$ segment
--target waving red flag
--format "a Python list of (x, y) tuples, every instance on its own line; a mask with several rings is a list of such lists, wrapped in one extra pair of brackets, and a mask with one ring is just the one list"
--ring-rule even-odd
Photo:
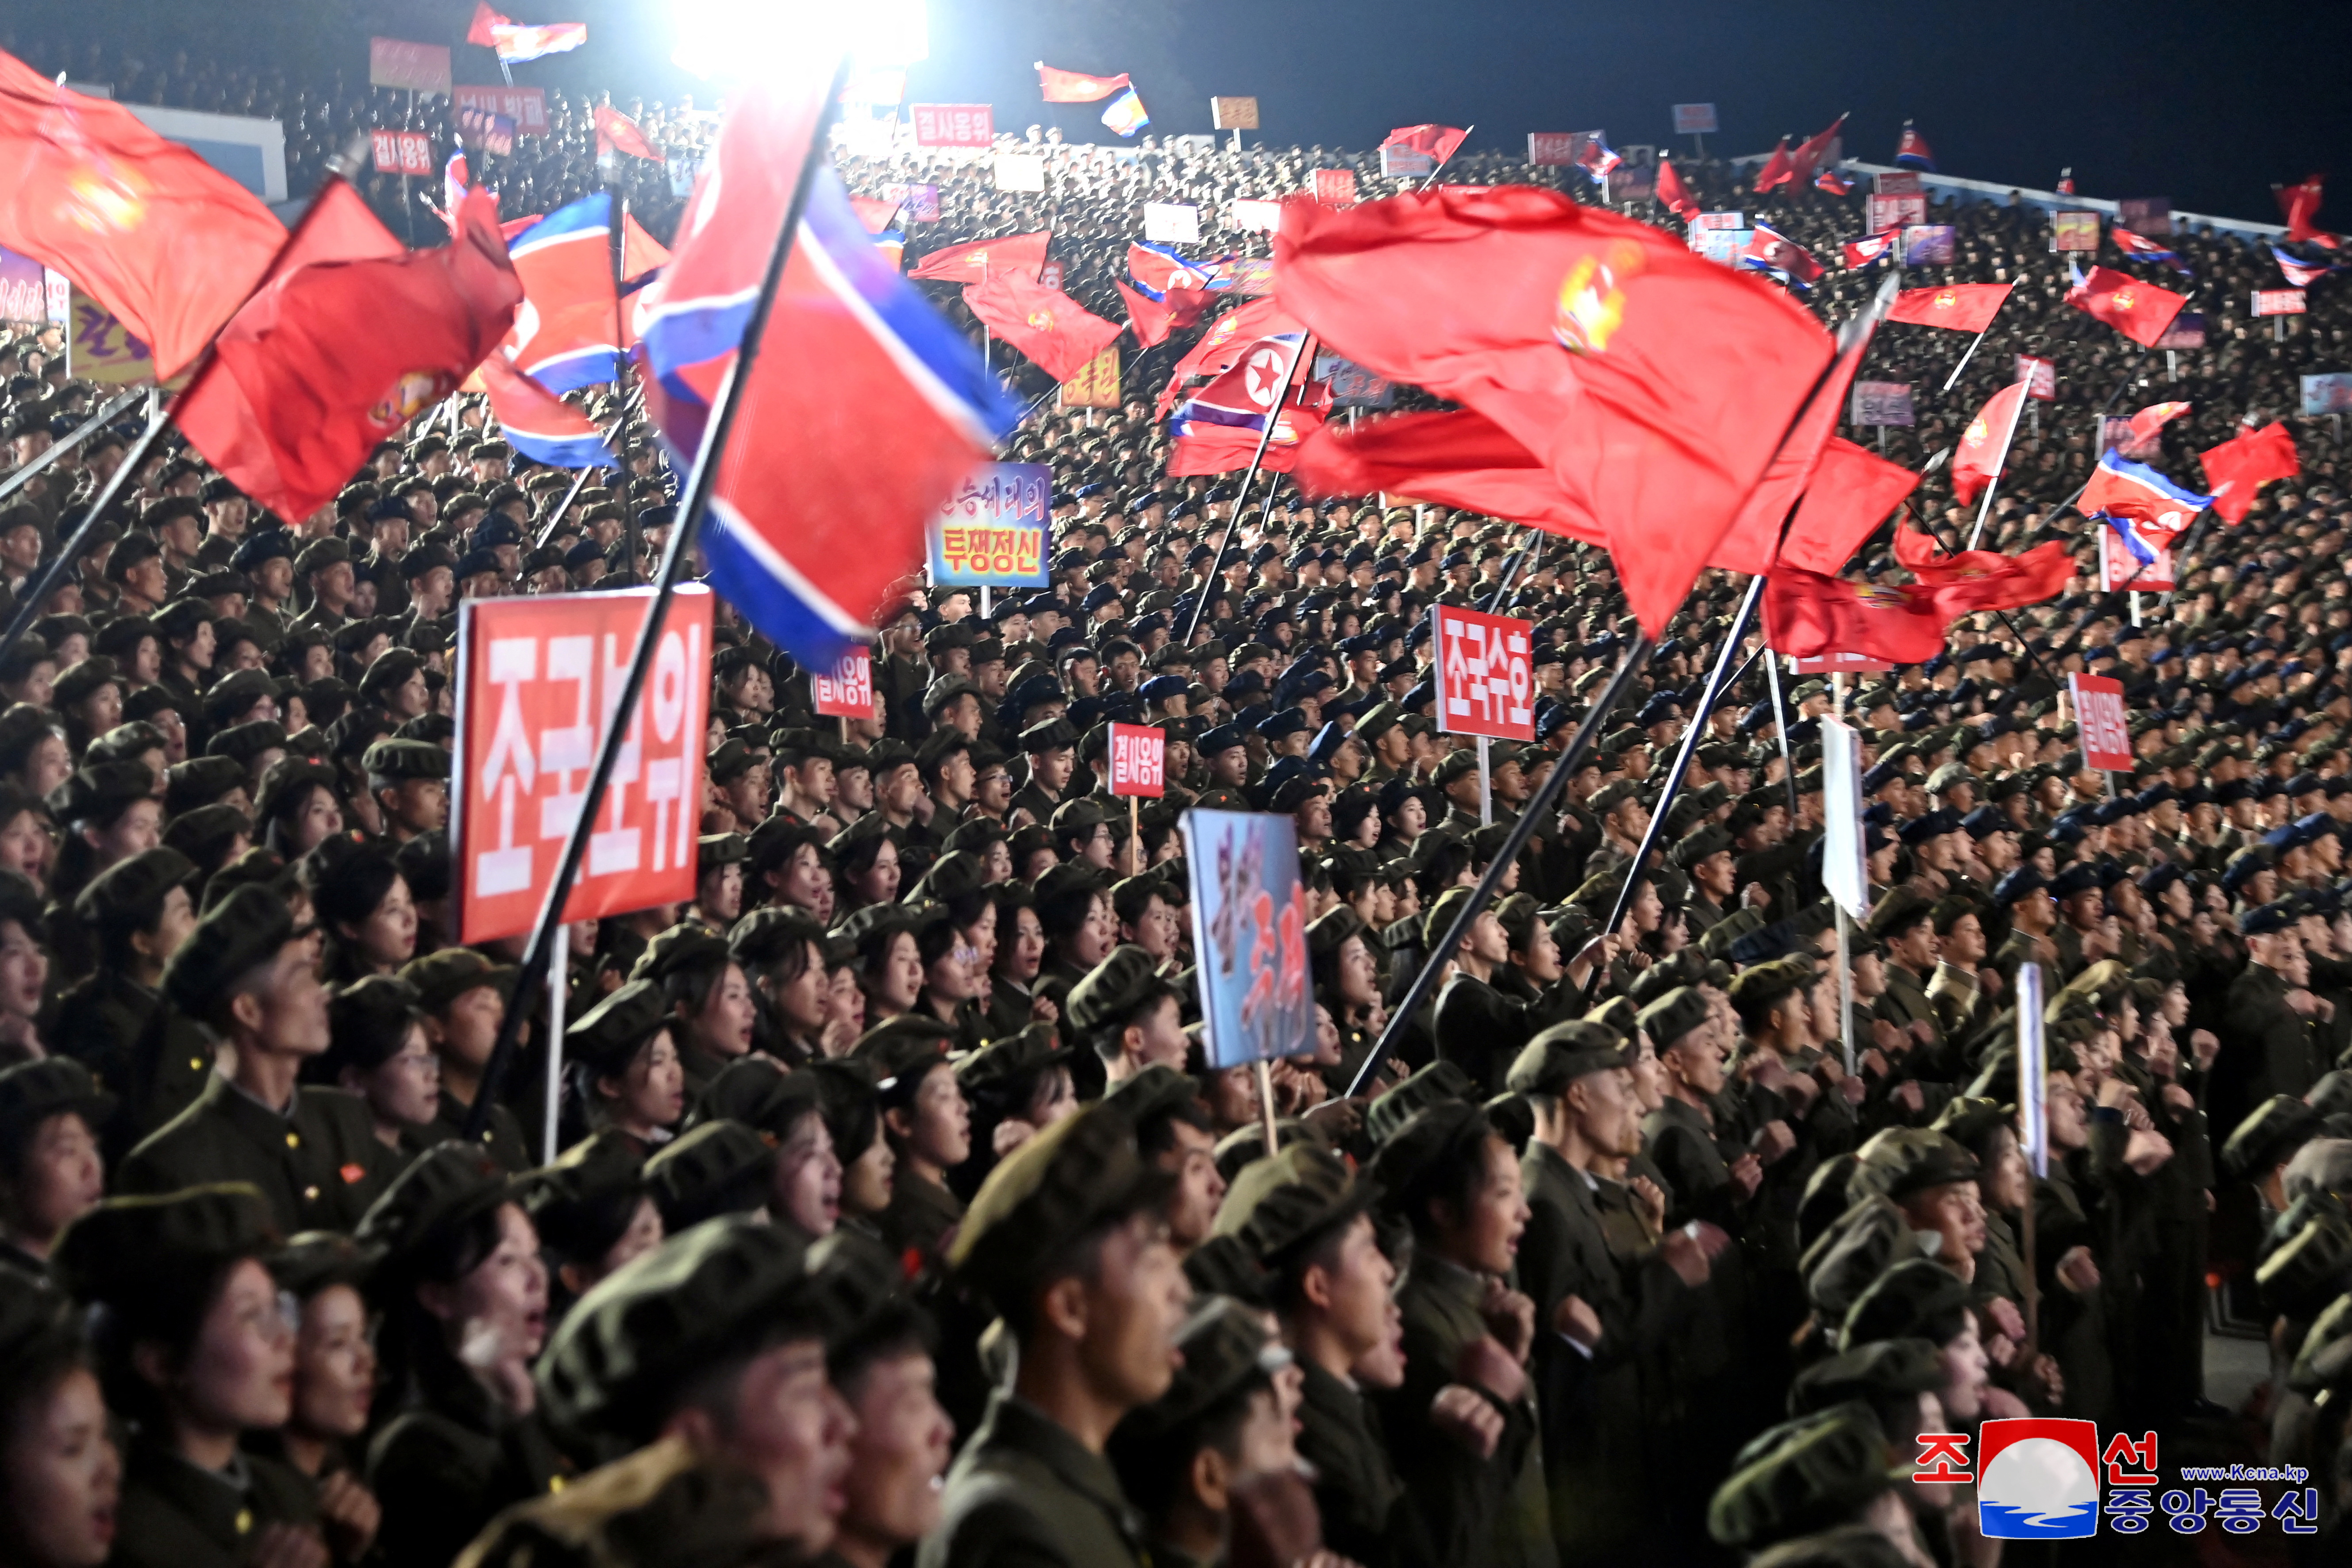
[(1702, 209), (1699, 203), (1692, 196), (1675, 168), (1670, 158), (1662, 154), (1658, 162), (1654, 187), (1656, 200), (1686, 220), (1696, 216)]
[(1954, 495), (1962, 505), (1971, 504), (1983, 489), (2005, 466), (2029, 383), (2021, 381), (1994, 393), (1968, 427), (1956, 450), (1950, 467)]
[(496, 11), (484, 0), (477, 0), (476, 9), (470, 22), (467, 41), (482, 47), (495, 48), (499, 41), (492, 29), (496, 26), (510, 25), (509, 19)]
[(908, 276), (916, 279), (937, 279), (978, 283), (997, 275), (1016, 274), (1034, 282), (1045, 262), (1051, 234), (1044, 232), (1005, 237), (943, 247), (925, 255)]
[(1899, 294), (1887, 320), (1971, 332), (1984, 331), (2015, 287), (2013, 283), (1992, 284), (1958, 284), (1929, 289), (1906, 289)]
[(1090, 313), (1061, 291), (1011, 273), (995, 273), (984, 283), (969, 286), (964, 291), (966, 306), (999, 337), (1026, 355), (1057, 383), (1066, 380), (1093, 361), (1122, 331), (1118, 325)]
[(118, 104), (67, 90), (6, 54), (0, 56), (0, 244), (68, 275), (151, 348), (158, 376), (168, 381), (184, 370), (259, 283), (286, 238), (286, 229), (258, 199), (183, 146), (166, 141)]
[(1638, 618), (1654, 635), (1661, 632), (1780, 444), (1832, 354), (1831, 338), (1809, 314), (1767, 283), (1706, 260), (1656, 227), (1580, 205), (1553, 190), (1444, 186), (1341, 210), (1289, 203), (1276, 243), (1277, 297), (1338, 353), (1377, 372), (1475, 409), (1543, 460), (1576, 508), (1607, 526), (1617, 571)]
[(2242, 523), (2249, 514), (2263, 482), (2298, 476), (2299, 459), (2292, 436), (2284, 422), (2275, 422), (2259, 430), (2243, 434), (2201, 453), (2201, 460), (2212, 493), (2212, 510), (2231, 525)]
[(1937, 611), (1930, 591), (1914, 587), (1882, 588), (1783, 565), (1767, 578), (1762, 607), (1769, 646), (1778, 654), (1805, 658), (1833, 653), (1861, 655), (1898, 664), (1922, 663), (1942, 653), (1948, 620)]
[(2152, 348), (2187, 301), (2183, 295), (2142, 281), (2105, 267), (2096, 266), (2065, 295), (2065, 301), (2105, 322), (2134, 341)]
[(284, 271), (259, 291), (220, 334), (213, 366), (184, 401), (179, 422), (200, 451), (248, 495), (295, 522), (331, 499), (379, 444), (452, 390), (493, 352), (509, 326), (524, 294), (498, 233), (495, 203), (478, 191), (460, 205), (458, 237), (446, 248), (321, 261)]
[(1790, 151), (1788, 139), (1784, 136), (1780, 141), (1759, 172), (1752, 189), (1757, 194), (1767, 193), (1780, 184), (1796, 180), (1796, 173)]
[(1864, 541), (1885, 520), (1919, 482), (1919, 475), (1834, 435), (1822, 448), (1778, 558), (1780, 563), (1831, 575), (1842, 571)]
[(2294, 185), (2274, 189), (2287, 228), (2286, 238), (2291, 242), (2313, 241), (2332, 248), (2338, 243), (2336, 236), (2317, 229), (2314, 221), (2323, 200), (2325, 174), (2315, 174)]
[(1438, 165), (1444, 165), (1469, 133), (1465, 129), (1426, 123), (1412, 126), (1391, 129), (1381, 145), (1401, 145), (1429, 153)]
[(1129, 329), (1134, 332), (1139, 346), (1152, 347), (1167, 340), (1172, 330), (1194, 325), (1216, 298), (1208, 291), (1176, 289), (1168, 289), (1163, 300), (1154, 300), (1116, 279), (1114, 284), (1129, 310)]
[(1313, 497), (1356, 496), (1382, 491), (1407, 494), (1496, 517), (1530, 523), (1591, 543), (1607, 545), (1606, 531), (1571, 503), (1549, 471), (1525, 446), (1474, 410), (1396, 415), (1368, 422), (1354, 431), (1328, 425), (1304, 444), (1294, 473), (1303, 491)]
[(1040, 61), (1034, 64), (1039, 74), (1042, 100), (1047, 102), (1091, 102), (1108, 97), (1130, 85), (1130, 75), (1099, 76), (1050, 68)]
[(1831, 126), (1803, 142), (1790, 155), (1792, 186), (1811, 182), (1814, 172), (1837, 139), (1850, 114), (1843, 112)]
[(610, 106), (601, 104), (594, 107), (593, 113), (597, 155), (601, 160), (616, 151), (655, 163), (666, 163), (666, 154), (648, 142), (636, 123)]
[(2075, 564), (2065, 546), (2053, 541), (2015, 556), (1990, 551), (1965, 551), (1941, 555), (1928, 535), (1915, 529), (1897, 527), (1894, 548), (1898, 564), (1916, 577), (1938, 612), (1949, 618), (1975, 611), (2017, 608), (2039, 604), (2063, 591), (2075, 574)]
[(891, 221), (902, 208), (903, 203), (852, 194), (848, 199), (863, 227), (870, 234), (878, 234), (890, 226)]

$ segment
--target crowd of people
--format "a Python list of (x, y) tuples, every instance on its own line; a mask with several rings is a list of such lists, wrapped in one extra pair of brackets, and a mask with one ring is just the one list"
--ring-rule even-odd
[[(2000, 489), (1989, 546), (2063, 542), (2082, 572), (2048, 605), (1958, 621), (1941, 657), (1845, 684), (1767, 673), (1753, 625), (1735, 634), (1725, 697), (1698, 712), (1747, 584), (1711, 571), (1608, 714), (1589, 712), (1636, 634), (1603, 552), (1426, 503), (1172, 476), (1149, 403), (1192, 335), (1124, 357), (1125, 407), (1035, 413), (1004, 454), (1053, 468), (1051, 586), (993, 599), (918, 582), (876, 615), (874, 721), (818, 719), (805, 672), (720, 605), (695, 898), (573, 928), (559, 1100), (546, 1104), (547, 1015), (515, 982), (520, 942), (456, 943), (447, 823), (457, 603), (643, 583), (676, 526), (677, 477), (645, 431), (587, 488), (517, 458), (476, 398), (394, 443), (313, 517), (269, 517), (184, 448), (152, 453), (0, 675), (0, 1557), (33, 1564), (882, 1563), (1991, 1564), (1969, 1485), (1911, 1479), (1920, 1438), (2004, 1415), (2067, 1415), (2186, 1452), (2301, 1467), (2310, 1482), (2243, 1489), (2295, 1561), (2329, 1561), (2352, 1530), (2352, 615), (2334, 429), (2294, 416), (2296, 374), (2338, 368), (2346, 310), (2326, 284), (2281, 340), (2239, 314), (2271, 259), (2231, 237), (2180, 235), (2210, 334), (2170, 369), (2062, 303), (2064, 268), (2029, 209), (1937, 205), (1957, 257), (1908, 280), (2020, 283), (1961, 383), (1937, 391), (1965, 338), (1889, 327), (1864, 374), (1913, 384), (1922, 420), (1887, 448), (1915, 467), (1951, 440), (2021, 352), (2056, 359), (2059, 389)], [(1345, 165), (1380, 196), (1377, 159), (1316, 149), (1083, 148), (1023, 136), (1050, 164), (1045, 195), (997, 192), (986, 163), (912, 150), (838, 160), (853, 190), (939, 186), (908, 250), (1046, 228), (1067, 289), (1110, 316), (1143, 199), (1200, 202), (1208, 256), (1256, 248), (1226, 211)], [(1273, 1148), (1254, 1076), (1203, 1037), (1183, 812), (1279, 813), (1296, 826), (1317, 1027), (1272, 1068)], [(2160, 437), (2170, 472), (2246, 420), (2291, 419), (2305, 470), (2203, 543), (2167, 598), (2099, 593), (2091, 524), (2063, 507), (2099, 455), (2095, 416), (2164, 397), (2195, 405)], [(1436, 721), (1429, 610), (1502, 606), (1535, 626), (1533, 740), (1479, 753)], [(104, 431), (0, 500), (0, 571), (12, 609), (129, 447)], [(50, 336), (0, 345), (8, 468), (30, 465), (95, 405)], [(1823, 886), (1823, 722), (1858, 729), (1871, 912), (1843, 940)], [(1682, 174), (1710, 206), (1748, 205), (1826, 257), (1860, 229), (1859, 196), (1740, 193), (1738, 169), (1694, 160)], [(182, 61), (162, 78), (289, 115), (324, 149), (370, 111)], [(2135, 769), (2091, 772), (2063, 693), (2084, 671), (2123, 681)], [(2242, 1409), (2211, 1405), (2200, 1372), (2209, 1318), (2267, 1335), (2271, 1374)], [(2021, 1144), (2018, 994), (2029, 964), (2044, 982), (2046, 1171)], [(1165, 733), (1169, 792), (1133, 819), (1108, 783), (1111, 721)], [(519, 213), (590, 186), (593, 148), (570, 111), (536, 159)], [(1437, 951), (1584, 723), (1598, 735), (1454, 946)], [(1446, 177), (1559, 184), (1561, 172), (1471, 153)], [(1931, 474), (1913, 512), (1948, 545), (1971, 519)], [(2108, 1530), (2147, 1526), (2161, 1488), (2110, 1492)], [(1810, 298), (1833, 320), (1876, 280), (1833, 273)], [(528, 1013), (511, 1064), (491, 1053), (509, 1008)], [(1897, 581), (1885, 530), (1855, 567)]]

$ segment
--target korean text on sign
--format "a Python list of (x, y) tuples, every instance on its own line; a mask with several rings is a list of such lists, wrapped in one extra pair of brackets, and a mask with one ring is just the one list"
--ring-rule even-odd
[(1440, 605), (1433, 609), (1440, 679), (1440, 729), (1444, 731), (1531, 742), (1533, 687), (1529, 623)]
[(537, 87), (477, 86), (457, 86), (452, 98), (457, 110), (476, 110), (509, 119), (520, 134), (547, 135), (549, 129), (544, 89)]
[(2128, 772), (2134, 765), (2122, 687), (2119, 680), (2077, 674), (2068, 677), (2085, 765), (2092, 770)]
[[(530, 931), (559, 868), (564, 843), (577, 820), (601, 740), (613, 721), (634, 648), (656, 595), (642, 591), (466, 601), (460, 624), (457, 724), (452, 832), (460, 891), (459, 940), (471, 944)], [(707, 589), (688, 585), (674, 599), (562, 918), (569, 922), (692, 898), (706, 732), (713, 601)]]
[(1050, 582), (1047, 559), (1047, 531), (1050, 514), (1051, 470), (1045, 465), (992, 463), (979, 467), (941, 507), (929, 530), (929, 567), (936, 585), (1045, 586)]
[(814, 709), (819, 715), (869, 720), (876, 718), (871, 654), (859, 648), (845, 654), (830, 673), (810, 672)]
[(919, 103), (909, 106), (918, 145), (932, 147), (989, 147), (992, 142), (992, 108), (988, 105), (928, 104)]
[(1156, 727), (1112, 723), (1109, 736), (1110, 791), (1113, 795), (1159, 797), (1164, 794), (1165, 734)]

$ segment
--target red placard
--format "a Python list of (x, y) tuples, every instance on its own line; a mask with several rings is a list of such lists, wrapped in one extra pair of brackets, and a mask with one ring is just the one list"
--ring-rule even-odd
[(1433, 608), (1439, 681), (1439, 721), (1442, 731), (1528, 741), (1533, 740), (1530, 623), (1441, 605)]
[(1164, 792), (1165, 733), (1157, 728), (1113, 722), (1110, 727), (1108, 757), (1110, 794), (1119, 796), (1160, 797)]
[(934, 147), (988, 147), (993, 143), (992, 107), (986, 104), (915, 104), (908, 106), (919, 146)]
[(1879, 672), (1891, 670), (1894, 667), (1891, 663), (1860, 654), (1837, 652), (1808, 657), (1790, 656), (1788, 662), (1790, 673), (1797, 675)]
[(2125, 589), (2146, 592), (2170, 592), (2177, 587), (2175, 562), (2168, 543), (2172, 536), (2144, 527), (2141, 536), (2156, 548), (2156, 560), (2143, 564), (2121, 542), (2114, 529), (2102, 523), (2099, 537), (2099, 563), (2102, 593)]
[(859, 649), (845, 653), (830, 674), (810, 671), (813, 704), (817, 714), (870, 721), (876, 717), (871, 657), (867, 650)]
[(1540, 166), (1565, 166), (1571, 163), (1575, 150), (1576, 134), (1569, 132), (1529, 132), (1528, 160), (1530, 164)]
[(1063, 265), (1059, 260), (1048, 259), (1042, 264), (1039, 270), (1038, 280), (1041, 287), (1056, 289), (1062, 289), (1064, 278)]
[(448, 94), (451, 89), (451, 53), (450, 47), (378, 37), (370, 38), (370, 85), (430, 94)]
[(2016, 360), (2017, 379), (2027, 382), (2027, 396), (2037, 400), (2055, 401), (2055, 369), (2053, 361), (2027, 355), (2017, 355)]
[(2122, 686), (2116, 679), (2079, 674), (2069, 676), (2079, 737), (2087, 769), (2128, 773), (2134, 764)]
[(549, 134), (544, 89), (537, 87), (514, 87), (499, 85), (465, 85), (454, 89), (453, 106), (458, 110), (474, 110), (511, 119), (518, 133), (536, 136)]
[(1319, 169), (1313, 172), (1311, 188), (1314, 198), (1323, 205), (1337, 206), (1354, 205), (1358, 200), (1356, 174), (1352, 169)]
[(377, 173), (398, 173), (400, 169), (400, 154), (399, 144), (402, 133), (391, 130), (377, 129), (371, 132), (373, 171)]
[[(459, 893), (459, 941), (473, 944), (531, 930), (558, 866), (656, 591), (636, 591), (469, 600), (461, 605), (451, 834)], [(714, 600), (707, 589), (688, 584), (674, 599), (562, 918), (572, 922), (692, 898), (705, 748)]]
[(2257, 318), (2306, 313), (2306, 291), (2300, 289), (2254, 290), (2252, 300), (2252, 314)]

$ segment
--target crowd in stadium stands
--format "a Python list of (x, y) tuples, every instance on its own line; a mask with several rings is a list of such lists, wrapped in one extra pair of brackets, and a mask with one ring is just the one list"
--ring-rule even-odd
[[(1935, 201), (1956, 257), (1905, 280), (2020, 285), (1950, 393), (1964, 334), (1885, 327), (1863, 376), (1912, 384), (1919, 416), (1885, 451), (1923, 467), (2031, 353), (2058, 371), (1992, 506), (1986, 549), (2063, 542), (2083, 570), (2047, 604), (1956, 621), (1940, 657), (1832, 686), (1753, 663), (1698, 716), (1747, 584), (1709, 571), (1455, 946), (1440, 947), (1635, 635), (1604, 552), (1431, 504), (1171, 476), (1151, 403), (1194, 332), (1123, 357), (1123, 408), (1036, 411), (1005, 453), (1053, 468), (1051, 587), (992, 599), (920, 584), (876, 613), (875, 721), (818, 719), (805, 672), (720, 605), (695, 899), (574, 928), (555, 1161), (545, 1160), (546, 1014), (514, 986), (520, 941), (457, 946), (447, 825), (457, 603), (644, 583), (674, 527), (679, 477), (641, 426), (588, 488), (518, 458), (475, 398), (393, 443), (315, 516), (268, 516), (184, 448), (152, 453), (0, 674), (0, 1559), (46, 1565), (846, 1564), (1991, 1564), (1968, 1482), (1910, 1479), (1921, 1436), (2052, 1414), (2159, 1442), (2104, 1493), (2106, 1531), (2252, 1525), (2278, 1562), (2340, 1562), (2352, 1525), (2352, 612), (2336, 429), (2298, 414), (2298, 375), (2344, 368), (2345, 283), (2322, 280), (2280, 337), (2246, 303), (2277, 271), (2262, 243), (2176, 233), (2190, 276), (2099, 258), (2197, 295), (2204, 348), (2146, 352), (2072, 307), (2039, 211)], [(1069, 291), (1110, 319), (1146, 199), (1199, 204), (1204, 257), (1269, 252), (1229, 208), (1352, 167), (1365, 200), (1391, 193), (1372, 153), (1160, 142), (1106, 149), (1023, 136), (1048, 163), (1043, 195), (997, 191), (988, 162), (913, 150), (836, 160), (854, 192), (935, 183), (939, 221), (908, 226), (907, 253), (1045, 228)], [(1317, 1029), (1271, 1068), (1277, 1149), (1268, 1151), (1252, 1069), (1215, 1066), (1202, 1032), (1182, 811), (1283, 814), (1297, 828)], [(2098, 418), (2177, 398), (2155, 466), (2197, 487), (2197, 454), (2251, 423), (2287, 422), (2303, 464), (2236, 525), (2205, 529), (2171, 596), (2099, 592), (2092, 523), (2064, 507), (2098, 458)], [(27, 58), (139, 100), (282, 119), (298, 193), (351, 132), (412, 112), (405, 98), (184, 59), (146, 67), (96, 47)], [(1479, 752), (1435, 722), (1430, 609), (1502, 605), (1533, 624), (1534, 740)], [(0, 599), (9, 610), (128, 449), (107, 430), (0, 502)], [(1679, 163), (1704, 206), (1759, 212), (1832, 268), (1806, 302), (1835, 321), (1878, 283), (1834, 265), (1863, 197), (1749, 193), (1740, 168)], [(35, 460), (95, 406), (50, 334), (29, 326), (0, 350), (5, 473)], [(1858, 730), (1870, 912), (1843, 940), (1824, 889), (1822, 727), (1834, 708)], [(474, 167), (519, 216), (600, 182), (583, 103), (551, 93), (551, 132)], [(2134, 768), (2091, 771), (2063, 691), (2078, 672), (2121, 679)], [(1163, 731), (1170, 788), (1131, 821), (1106, 779), (1111, 721)], [(2264, 1343), (2269, 1373), (2233, 1408), (2206, 1397), (2208, 1325)], [(1444, 177), (1593, 191), (1581, 174), (1469, 151)], [(635, 211), (664, 239), (678, 210), (668, 166), (621, 159)], [(2018, 1000), (2027, 965), (2042, 973), (2046, 1075), (2021, 1084)], [(654, 142), (690, 164), (709, 121), (621, 98)], [(1937, 468), (1914, 504), (1948, 545), (1972, 522)], [(2293, 1479), (2191, 1489), (2184, 1465), (2294, 1466)], [(2046, 1173), (2020, 1147), (2019, 1104), (2046, 1107)], [(488, 1058), (508, 1007), (531, 1010), (502, 1079)], [(1854, 569), (1899, 582), (1885, 528)]]

